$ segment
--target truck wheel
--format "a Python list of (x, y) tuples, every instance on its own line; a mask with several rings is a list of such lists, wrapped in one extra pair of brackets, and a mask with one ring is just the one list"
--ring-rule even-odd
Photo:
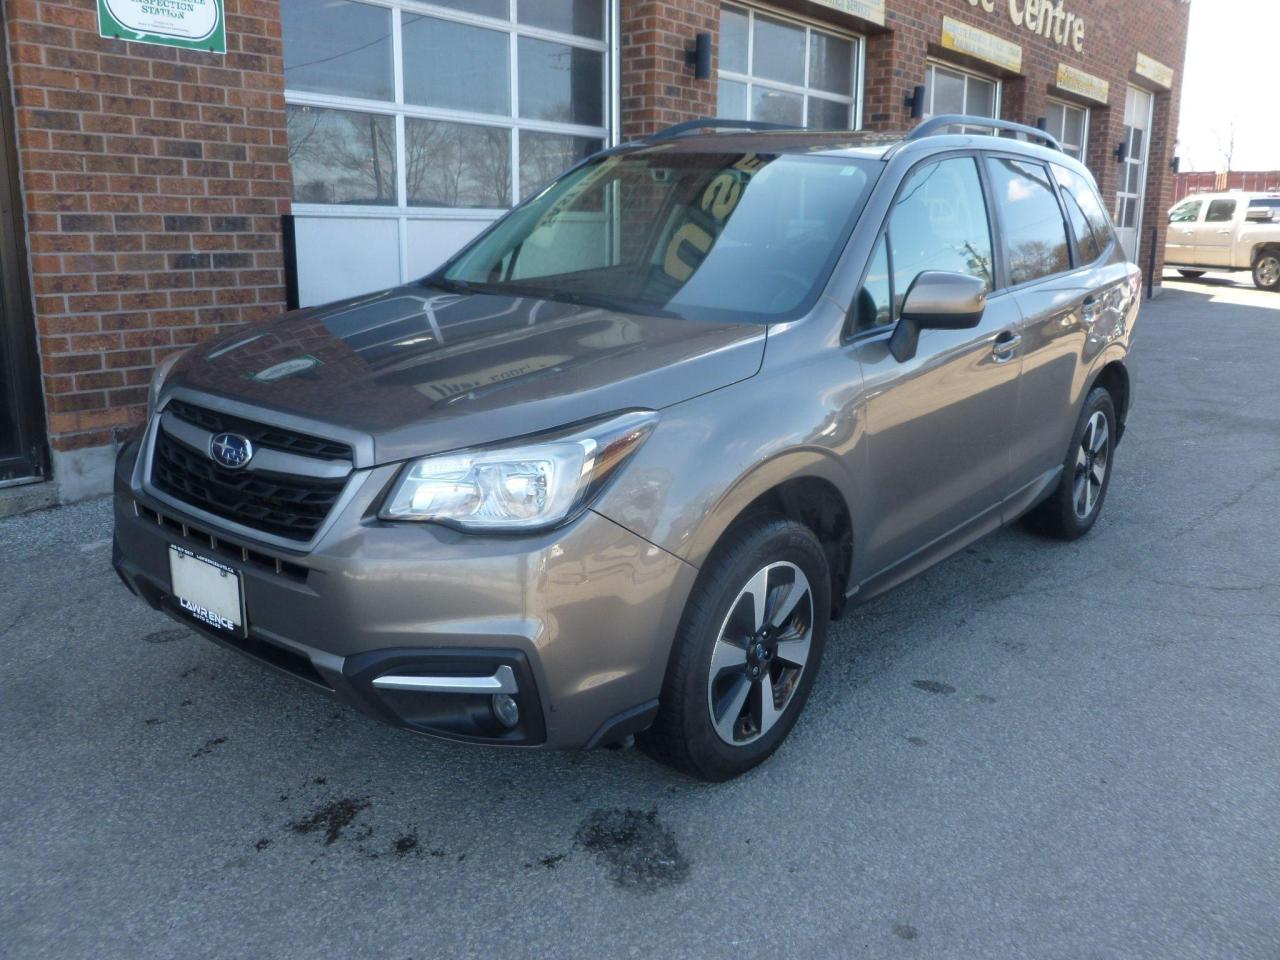
[(1185, 278), (1192, 279), (1197, 279), (1203, 276), (1207, 271), (1195, 270), (1190, 270), (1178, 269), (1178, 273)]
[(1280, 251), (1269, 249), (1260, 254), (1253, 266), (1253, 278), (1256, 287), (1263, 290), (1275, 291), (1280, 288)]

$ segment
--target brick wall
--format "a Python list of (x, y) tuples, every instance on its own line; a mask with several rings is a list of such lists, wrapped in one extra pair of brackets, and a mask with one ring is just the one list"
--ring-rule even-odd
[(56, 454), (110, 444), (119, 432), (141, 421), (152, 367), (168, 352), (279, 311), (284, 301), (280, 214), (288, 211), (289, 188), (278, 3), (267, 0), (226, 0), (228, 54), (219, 55), (98, 38), (96, 0), (5, 0), (5, 15), (14, 90), (21, 185), (26, 207), (33, 291), (51, 448)]
[(621, 53), (620, 57), (622, 139), (635, 139), (680, 121), (715, 115), (716, 69), (719, 61), (713, 52), (712, 79), (695, 80), (693, 68), (686, 63), (686, 51), (692, 49), (696, 33), (707, 32), (713, 36), (713, 51), (718, 51), (719, 4), (716, 0), (620, 0)]

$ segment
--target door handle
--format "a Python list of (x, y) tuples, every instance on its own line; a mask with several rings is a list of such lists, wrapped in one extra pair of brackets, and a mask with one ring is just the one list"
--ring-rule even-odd
[(1005, 332), (1000, 335), (993, 345), (992, 352), (998, 362), (1003, 363), (1011, 359), (1015, 351), (1022, 341), (1021, 335)]

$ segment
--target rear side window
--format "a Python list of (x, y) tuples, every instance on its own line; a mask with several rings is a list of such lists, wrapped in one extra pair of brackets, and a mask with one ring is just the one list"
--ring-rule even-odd
[(1233, 219), (1238, 202), (1234, 200), (1215, 200), (1210, 202), (1205, 222), (1228, 222)]
[(1009, 284), (1015, 286), (1064, 272), (1070, 268), (1070, 248), (1065, 220), (1046, 168), (1041, 164), (997, 157), (988, 159), (993, 192), (1000, 209)]
[[(1086, 259), (1093, 260), (1106, 250), (1111, 240), (1111, 229), (1109, 220), (1095, 187), (1089, 180), (1066, 168), (1054, 164), (1052, 169), (1063, 194), (1068, 200), (1068, 209), (1074, 205), (1082, 212), (1088, 224), (1093, 237), (1093, 245), (1098, 249), (1098, 254), (1091, 258), (1087, 252), (1088, 247), (1079, 234), (1077, 240)], [(1199, 203), (1191, 219), (1198, 214)]]
[(1202, 204), (1200, 201), (1188, 201), (1176, 207), (1170, 214), (1170, 223), (1179, 223), (1194, 222), (1198, 219)]

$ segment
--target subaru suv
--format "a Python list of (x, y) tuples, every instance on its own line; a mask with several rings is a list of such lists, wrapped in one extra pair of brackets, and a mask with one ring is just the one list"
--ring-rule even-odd
[(299, 312), (165, 359), (152, 382), (145, 433), (121, 450), (116, 471), (114, 565), (132, 592), (205, 636), (327, 691), (373, 717), (423, 734), (483, 744), (580, 749), (638, 741), (652, 755), (700, 779), (726, 780), (765, 760), (794, 727), (817, 677), (829, 620), (1021, 516), (1058, 539), (1082, 537), (1102, 511), (1132, 395), (1127, 359), (1140, 299), (1140, 272), (1124, 255), (1089, 172), (1037, 129), (980, 118), (936, 117), (907, 135), (755, 129), (760, 125), (700, 120), (588, 158), (518, 206), (428, 277), (393, 289)]

